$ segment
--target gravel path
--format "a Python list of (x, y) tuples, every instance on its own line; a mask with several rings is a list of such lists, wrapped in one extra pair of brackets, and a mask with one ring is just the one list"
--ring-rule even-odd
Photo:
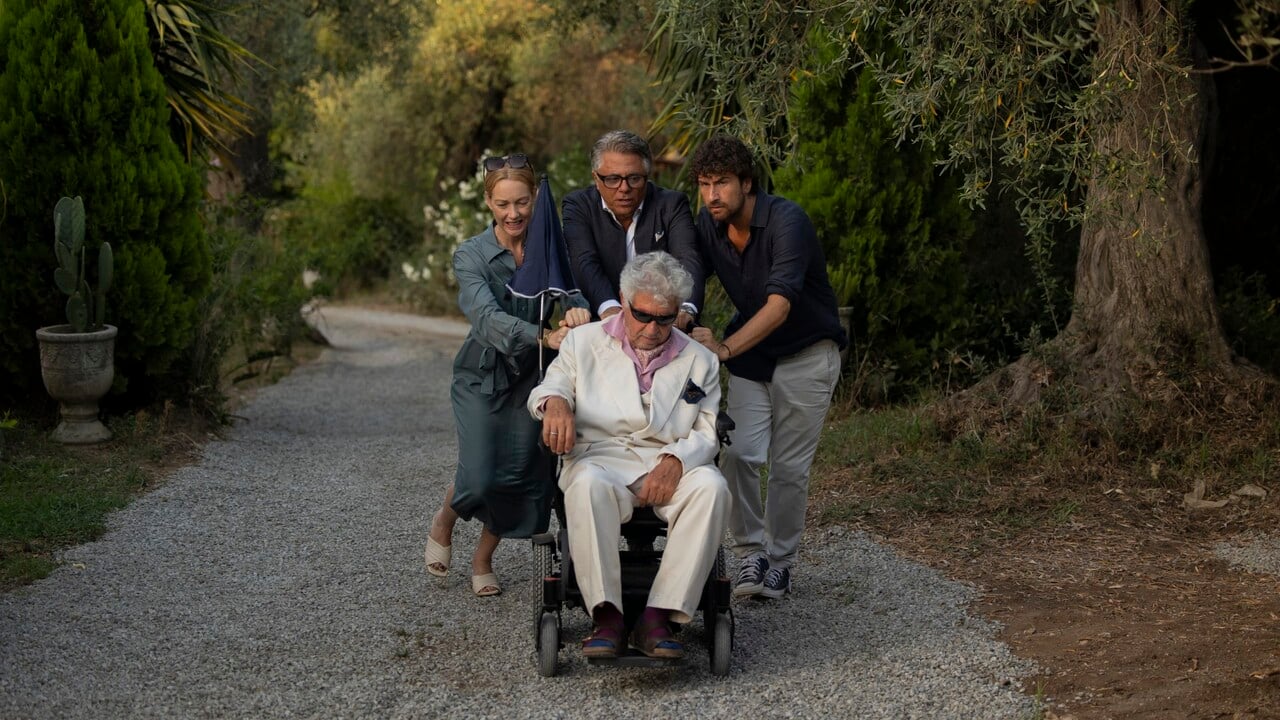
[(1228, 562), (1234, 567), (1254, 572), (1271, 574), (1280, 576), (1280, 534), (1255, 533), (1245, 533), (1230, 542), (1217, 543), (1214, 548), (1216, 556)]
[(328, 307), (323, 318), (334, 348), (256, 397), (225, 440), (209, 443), (199, 464), (176, 471), (164, 485), (113, 516), (102, 540), (67, 551), (64, 566), (41, 582), (0, 596), (0, 718), (232, 717), (713, 718), (725, 717), (1016, 718), (1035, 716), (1036, 703), (1016, 689), (1031, 668), (994, 639), (994, 626), (965, 612), (974, 592), (857, 534), (837, 529), (809, 532), (793, 595), (776, 603), (749, 601), (735, 606), (738, 630), (730, 677), (710, 675), (699, 620), (685, 630), (691, 657), (681, 670), (588, 667), (574, 648), (588, 626), (581, 611), (566, 613), (560, 676), (543, 680), (534, 670), (533, 621), (539, 592), (528, 542), (504, 541), (494, 562), (507, 591), (497, 599), (474, 598), (465, 572), (479, 529), (472, 523), (458, 525), (454, 572), (442, 582), (424, 573), (422, 553), (429, 517), (452, 478), (456, 444), (448, 402), (449, 362), (465, 328), (446, 322)]

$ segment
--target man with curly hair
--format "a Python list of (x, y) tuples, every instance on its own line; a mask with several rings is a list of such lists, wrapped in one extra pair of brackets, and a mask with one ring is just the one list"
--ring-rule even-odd
[[(692, 337), (714, 352), (729, 371), (727, 412), (737, 424), (719, 463), (733, 495), (730, 523), (740, 567), (733, 594), (778, 599), (790, 591), (806, 511), (810, 468), (840, 368), (839, 350), (848, 343), (839, 320), (822, 250), (811, 220), (797, 204), (758, 190), (751, 151), (737, 138), (721, 135), (706, 141), (691, 157), (688, 172), (704, 203), (696, 221), (706, 271), (716, 274), (737, 311), (719, 340), (708, 327), (695, 328)], [(768, 461), (768, 496), (762, 504), (759, 469)]]

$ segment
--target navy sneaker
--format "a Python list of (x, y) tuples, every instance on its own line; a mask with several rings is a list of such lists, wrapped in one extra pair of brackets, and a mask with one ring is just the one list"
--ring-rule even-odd
[(756, 553), (744, 558), (741, 562), (733, 593), (735, 597), (753, 596), (761, 593), (765, 589), (764, 580), (765, 576), (769, 569), (768, 558), (762, 553)]
[(791, 582), (789, 568), (770, 568), (766, 574), (760, 594), (768, 598), (775, 599), (780, 599), (791, 590)]

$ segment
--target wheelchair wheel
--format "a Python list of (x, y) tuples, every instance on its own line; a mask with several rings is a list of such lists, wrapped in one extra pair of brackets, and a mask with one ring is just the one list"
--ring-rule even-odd
[(537, 650), (538, 657), (537, 661), (539, 674), (543, 677), (551, 677), (556, 674), (560, 637), (559, 616), (552, 612), (543, 612), (539, 619)]
[(723, 677), (729, 674), (732, 649), (733, 621), (729, 612), (719, 612), (712, 615), (710, 633), (712, 637), (709, 655), (711, 670), (714, 675)]
[(553, 544), (543, 544), (535, 546), (536, 554), (540, 577), (545, 578), (555, 575), (555, 553)]
[(715, 560), (713, 578), (728, 578), (727, 563), (727, 550), (722, 546), (717, 548)]

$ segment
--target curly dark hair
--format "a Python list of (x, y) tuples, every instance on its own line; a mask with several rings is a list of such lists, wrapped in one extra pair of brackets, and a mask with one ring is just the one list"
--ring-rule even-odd
[(754, 160), (751, 152), (745, 144), (736, 137), (722, 134), (714, 136), (702, 144), (693, 154), (688, 164), (688, 175), (691, 182), (696, 186), (700, 177), (710, 175), (733, 175), (744, 181), (751, 180), (753, 193), (756, 189)]

